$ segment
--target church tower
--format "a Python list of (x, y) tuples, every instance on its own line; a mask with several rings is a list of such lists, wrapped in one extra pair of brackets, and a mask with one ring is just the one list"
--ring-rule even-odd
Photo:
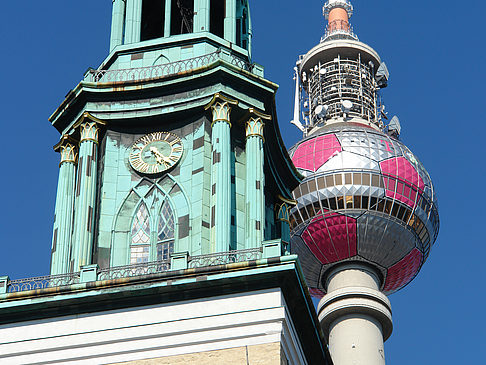
[(298, 257), (289, 253), (290, 229), (289, 212), (294, 203), (292, 193), (302, 179), (288, 156), (278, 129), (275, 102), (277, 85), (265, 79), (262, 67), (252, 62), (250, 13), (247, 0), (114, 0), (109, 55), (97, 69), (89, 69), (49, 119), (61, 136), (54, 149), (60, 153), (59, 178), (53, 229), (51, 275), (14, 280), (0, 274), (0, 337), (9, 340), (0, 344), (2, 364), (139, 364), (143, 363), (237, 365), (332, 364), (311, 298), (305, 284)]
[(251, 21), (247, 0), (114, 0), (109, 55), (97, 69), (89, 69), (82, 80), (70, 93), (49, 119), (62, 136), (55, 148), (61, 157), (52, 246), (51, 275), (80, 271), (85, 265), (98, 265), (101, 269), (158, 261), (166, 268), (187, 266), (187, 257), (237, 251), (258, 256), (264, 242), (278, 240), (279, 255), (284, 253), (289, 239), (288, 211), (292, 202), (291, 192), (300, 179), (286, 152), (278, 130), (274, 98), (277, 86), (264, 78), (263, 68), (251, 60)]

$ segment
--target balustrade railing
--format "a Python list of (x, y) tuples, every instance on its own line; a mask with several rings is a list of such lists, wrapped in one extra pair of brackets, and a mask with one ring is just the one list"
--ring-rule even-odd
[(219, 60), (224, 60), (235, 66), (250, 72), (252, 72), (254, 65), (245, 60), (227, 52), (218, 49), (216, 52), (193, 58), (164, 64), (145, 67), (124, 69), (104, 70), (89, 70), (86, 74), (84, 80), (88, 82), (103, 83), (138, 81), (152, 79), (174, 75), (192, 70), (209, 65)]
[(56, 287), (69, 285), (79, 283), (80, 281), (80, 272), (75, 272), (77, 273), (72, 273), (57, 275), (20, 279), (12, 280), (8, 283), (8, 293), (17, 292), (33, 290), (49, 288), (50, 287)]
[(217, 253), (190, 257), (188, 264), (188, 268), (194, 268), (227, 264), (247, 261), (259, 259), (261, 256), (261, 252), (262, 252), (260, 248), (254, 248), (256, 249), (251, 249), (232, 251), (227, 252), (223, 253)]
[[(260, 259), (262, 256), (262, 248), (249, 249), (194, 256), (189, 256), (187, 264), (187, 268), (197, 268), (235, 263)], [(76, 272), (67, 274), (10, 280), (7, 284), (7, 288), (6, 292), (10, 293), (64, 286), (80, 283), (81, 272)], [(154, 274), (169, 271), (171, 263), (170, 260), (164, 260), (145, 263), (99, 269), (97, 273), (97, 280), (111, 280), (115, 279)]]
[(111, 267), (104, 269), (100, 269), (98, 275), (98, 280), (110, 280), (114, 279), (130, 277), (146, 275), (158, 273), (170, 270), (170, 260), (164, 260), (162, 261), (157, 261), (145, 263), (122, 266)]

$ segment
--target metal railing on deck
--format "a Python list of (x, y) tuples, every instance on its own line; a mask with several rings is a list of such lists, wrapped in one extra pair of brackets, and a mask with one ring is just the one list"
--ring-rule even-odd
[[(7, 282), (6, 292), (10, 293), (64, 286), (81, 283), (81, 272), (76, 272), (59, 275), (45, 276), (12, 280)], [(189, 256), (187, 260), (187, 268), (196, 268), (228, 264), (260, 259), (262, 256), (262, 248), (253, 248), (205, 255)], [(169, 271), (171, 264), (171, 260), (165, 260), (145, 263), (99, 269), (97, 273), (97, 280), (111, 280), (115, 279), (154, 274)]]
[(103, 83), (138, 81), (170, 76), (185, 72), (209, 65), (219, 60), (224, 60), (237, 67), (247, 71), (252, 72), (254, 65), (243, 59), (221, 49), (219, 49), (215, 52), (194, 58), (164, 64), (145, 67), (124, 69), (104, 70), (89, 70), (86, 74), (84, 80), (88, 82)]

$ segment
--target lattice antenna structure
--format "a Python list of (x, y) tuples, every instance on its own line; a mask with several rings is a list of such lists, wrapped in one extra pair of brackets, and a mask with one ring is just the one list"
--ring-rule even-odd
[(305, 135), (311, 134), (322, 126), (340, 122), (356, 122), (368, 125), (383, 132), (385, 125), (382, 119), (387, 119), (379, 94), (381, 89), (387, 86), (389, 75), (386, 65), (381, 60), (377, 52), (365, 43), (360, 42), (353, 32), (349, 19), (353, 13), (353, 5), (347, 0), (328, 0), (323, 9), (324, 15), (328, 21), (326, 33), (319, 44), (298, 60), (297, 64), (301, 86), (301, 103), (300, 107), (308, 123), (305, 129)]

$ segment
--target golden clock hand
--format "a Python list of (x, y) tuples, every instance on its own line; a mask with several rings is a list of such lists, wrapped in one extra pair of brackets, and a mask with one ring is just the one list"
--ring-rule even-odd
[(150, 146), (150, 150), (154, 155), (157, 161), (157, 163), (161, 164), (165, 162), (164, 161), (165, 158), (156, 147), (152, 146), (151, 148)]

